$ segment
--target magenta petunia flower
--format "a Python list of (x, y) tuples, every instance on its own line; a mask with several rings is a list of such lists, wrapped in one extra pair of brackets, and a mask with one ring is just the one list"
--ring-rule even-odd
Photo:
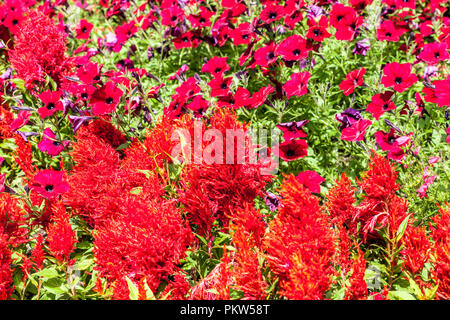
[(311, 193), (320, 193), (320, 184), (326, 180), (317, 173), (317, 172), (311, 170), (307, 170), (299, 173), (296, 178), (303, 186), (310, 190)]
[(53, 199), (66, 192), (69, 190), (69, 186), (65, 180), (65, 171), (57, 171), (50, 169), (45, 169), (40, 171), (34, 176), (33, 181), (31, 188), (33, 190), (40, 194), (43, 197), (47, 199)]
[(391, 99), (391, 98), (394, 93), (393, 91), (387, 91), (387, 92), (374, 95), (371, 102), (367, 107), (366, 111), (371, 113), (374, 118), (378, 120), (382, 114), (383, 114), (388, 111), (397, 109), (395, 104)]
[(370, 120), (362, 119), (361, 119), (349, 127), (346, 128), (342, 130), (341, 138), (342, 140), (351, 141), (359, 141), (363, 140), (367, 129), (372, 123)]
[(307, 85), (311, 75), (309, 72), (302, 72), (298, 73), (294, 73), (291, 75), (291, 79), (284, 84), (283, 88), (286, 94), (287, 99), (288, 99), (292, 96), (301, 96), (306, 94), (307, 92)]
[(75, 30), (76, 32), (76, 38), (85, 40), (89, 39), (90, 33), (93, 28), (93, 24), (89, 23), (86, 19), (81, 19), (79, 24)]
[(69, 141), (66, 141), (60, 142), (56, 140), (56, 136), (54, 132), (49, 128), (46, 128), (44, 131), (43, 137), (42, 139), (38, 145), (39, 150), (43, 152), (47, 152), (49, 155), (54, 156), (58, 155), (60, 152), (64, 150), (64, 148), (68, 145)]
[(28, 123), (28, 121), (31, 115), (31, 112), (27, 111), (21, 111), (18, 113), (18, 117), (12, 121), (10, 125), (10, 129), (12, 132), (16, 131)]
[(450, 106), (450, 77), (446, 80), (437, 80), (432, 83), (435, 87), (434, 93), (436, 98), (436, 102), (440, 108), (441, 107), (446, 106)]
[(302, 127), (307, 124), (310, 120), (304, 120), (296, 122), (280, 123), (275, 126), (282, 131), (283, 135), (283, 139), (286, 141), (299, 138), (303, 138), (307, 137), (306, 133), (303, 131)]
[(442, 43), (434, 42), (433, 43), (429, 43), (424, 46), (423, 50), (418, 56), (418, 58), (423, 60), (424, 61), (429, 65), (434, 65), (438, 63), (440, 61), (444, 61), (449, 59), (450, 57), (446, 43)]

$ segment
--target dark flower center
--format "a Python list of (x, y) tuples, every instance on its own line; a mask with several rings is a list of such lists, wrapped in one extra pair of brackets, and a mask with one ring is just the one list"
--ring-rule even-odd
[(81, 96), (82, 99), (87, 99), (88, 97), (87, 93), (82, 93)]
[(227, 84), (226, 83), (222, 83), (220, 86), (220, 88), (224, 90), (227, 89)]
[(12, 24), (15, 25), (19, 24), (18, 23), (18, 21), (19, 20), (16, 19), (12, 20)]
[(269, 52), (267, 55), (267, 59), (270, 60), (274, 58), (275, 56), (274, 52)]
[(389, 106), (388, 103), (386, 103), (382, 106), (383, 110), (387, 110)]
[(114, 98), (109, 97), (104, 101), (108, 104), (112, 104), (114, 100), (112, 99)]
[(58, 146), (62, 144), (61, 143), (57, 141), (54, 141), (53, 144), (54, 146)]
[(55, 108), (55, 104), (52, 102), (51, 102), (47, 105), (47, 109), (50, 110), (54, 109)]
[(393, 137), (389, 137), (388, 141), (391, 145), (392, 144), (394, 143), (396, 139)]
[(176, 21), (177, 20), (177, 16), (172, 16), (171, 19), (171, 21)]
[(434, 56), (436, 59), (440, 57), (440, 53), (439, 52), (435, 52)]
[(87, 28), (85, 27), (83, 27), (81, 31), (83, 32), (81, 33), (86, 33), (87, 32)]
[(218, 66), (214, 71), (214, 73), (219, 73), (221, 70), (220, 66), (219, 68)]
[(277, 13), (276, 12), (272, 12), (269, 14), (269, 18), (271, 19), (275, 19), (277, 17)]
[(95, 81), (101, 80), (100, 79), (100, 77), (101, 76), (97, 75), (92, 79)]
[(291, 157), (295, 155), (295, 151), (291, 149), (289, 149), (288, 151), (287, 149), (286, 155), (289, 157)]
[(242, 34), (242, 39), (247, 40), (249, 36), (248, 34), (244, 34), (243, 36)]
[(336, 17), (336, 20), (339, 21), (345, 16), (342, 15), (340, 15)]
[(199, 22), (202, 23), (206, 22), (206, 21), (203, 17), (199, 19)]
[(321, 35), (321, 33), (320, 29), (314, 29), (314, 31), (313, 32), (316, 37), (320, 35)]
[(54, 188), (54, 186), (52, 185), (46, 185), (44, 189), (48, 192), (51, 192)]
[(301, 50), (297, 49), (296, 48), (293, 52), (293, 53), (295, 56), (299, 56), (301, 52)]
[(387, 32), (384, 34), (388, 37), (391, 37), (392, 35), (392, 33), (388, 32)]
[(400, 77), (396, 77), (395, 80), (396, 85), (397, 84), (401, 84), (402, 82), (402, 78)]
[(188, 42), (188, 38), (187, 37), (183, 37), (182, 40), (184, 42)]

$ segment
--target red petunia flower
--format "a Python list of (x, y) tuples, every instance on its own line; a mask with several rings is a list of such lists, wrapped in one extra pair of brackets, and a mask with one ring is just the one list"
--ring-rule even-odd
[(225, 78), (221, 77), (217, 77), (219, 78), (215, 78), (208, 82), (209, 87), (210, 85), (211, 91), (211, 97), (221, 96), (225, 96), (229, 94), (230, 85), (232, 81), (232, 77), (227, 77)]
[(450, 106), (450, 76), (448, 79), (444, 80), (437, 80), (432, 83), (435, 87), (434, 93), (436, 98), (436, 103), (437, 103), (439, 107), (448, 106)]
[(10, 125), (10, 129), (12, 132), (16, 131), (20, 128), (27, 124), (29, 119), (31, 115), (31, 112), (27, 111), (21, 111), (18, 113), (18, 117), (12, 121)]
[(245, 22), (240, 24), (235, 29), (231, 30), (230, 35), (230, 36), (233, 40), (233, 44), (236, 45), (247, 44), (247, 45), (253, 42), (257, 37), (253, 27), (250, 23)]
[(43, 119), (54, 114), (55, 112), (60, 111), (64, 111), (64, 106), (60, 99), (62, 95), (62, 91), (49, 91), (51, 90), (43, 92), (39, 96), (39, 97), (44, 104), (44, 106), (39, 108), (37, 111), (41, 117)]
[(162, 11), (161, 12), (161, 18), (162, 16), (161, 24), (165, 26), (167, 26), (176, 27), (179, 22), (184, 18), (185, 14), (185, 12), (177, 6), (172, 6)]
[(268, 97), (275, 89), (271, 86), (270, 85), (266, 87), (262, 87), (256, 92), (252, 95), (250, 108), (256, 108), (264, 104)]
[(395, 104), (391, 99), (391, 98), (394, 93), (393, 91), (387, 91), (387, 92), (374, 95), (371, 102), (367, 107), (366, 111), (370, 112), (375, 119), (379, 120), (380, 116), (386, 112), (391, 110), (395, 110), (396, 109), (396, 105)]
[(330, 38), (331, 34), (326, 30), (329, 26), (329, 22), (326, 16), (321, 16), (320, 20), (318, 21), (312, 20), (314, 19), (309, 19), (307, 23), (308, 23), (309, 28), (306, 37), (313, 40), (318, 42), (322, 42), (325, 38)]
[(69, 186), (64, 178), (65, 172), (63, 171), (55, 171), (51, 169), (45, 169), (40, 171), (34, 176), (32, 184), (31, 189), (35, 191), (43, 197), (47, 199), (53, 199), (66, 192), (69, 190)]
[(342, 130), (341, 138), (342, 140), (351, 141), (359, 141), (363, 140), (367, 129), (372, 123), (370, 120), (364, 119), (362, 119), (353, 124), (353, 125)]
[(116, 87), (112, 81), (108, 81), (103, 87), (99, 88), (94, 92), (90, 101), (92, 105), (92, 109), (93, 115), (102, 115), (110, 113), (114, 111), (120, 100), (123, 94), (123, 91)]
[(342, 81), (339, 86), (339, 89), (343, 91), (345, 96), (347, 96), (354, 92), (354, 90), (357, 86), (361, 86), (363, 83), (363, 77), (366, 72), (366, 68), (362, 68), (360, 69), (354, 70), (348, 73), (345, 80)]
[(260, 48), (254, 53), (254, 57), (255, 61), (254, 65), (258, 65), (261, 67), (266, 68), (277, 60), (277, 56), (276, 51), (277, 46), (275, 43), (271, 42), (265, 46)]
[(418, 81), (417, 76), (411, 72), (412, 67), (410, 63), (405, 63), (401, 64), (397, 62), (393, 62), (386, 65), (383, 70), (384, 75), (382, 79), (381, 78), (381, 83), (386, 87), (393, 87), (394, 90), (400, 93), (404, 91)]
[(307, 44), (307, 40), (302, 37), (303, 36), (297, 35), (292, 35), (283, 40), (276, 48), (276, 54), (282, 56), (283, 59), (287, 61), (298, 61), (303, 59), (307, 57), (310, 49)]
[(288, 99), (292, 96), (301, 96), (306, 94), (307, 92), (307, 87), (309, 79), (311, 75), (309, 72), (302, 72), (298, 73), (293, 73), (290, 80), (286, 82), (283, 88), (286, 94), (287, 99)]
[(101, 81), (101, 70), (103, 66), (93, 62), (88, 62), (88, 63), (79, 68), (76, 73), (80, 81), (81, 81), (85, 84), (89, 85), (93, 84), (98, 83)]
[(303, 131), (302, 127), (307, 124), (310, 120), (304, 120), (296, 122), (280, 123), (275, 126), (282, 131), (283, 135), (283, 139), (286, 141), (295, 139), (299, 138), (303, 138), (307, 137), (306, 133)]
[(263, 22), (268, 23), (279, 20), (284, 17), (284, 7), (280, 5), (274, 4), (268, 4), (262, 11), (260, 15), (260, 18)]
[(224, 73), (230, 69), (230, 68), (226, 61), (227, 61), (228, 57), (212, 57), (207, 63), (202, 66), (201, 72), (206, 72), (210, 73), (214, 78), (218, 77), (223, 76)]
[(215, 12), (207, 10), (205, 7), (201, 6), (200, 9), (200, 13), (196, 15), (192, 15), (192, 14), (188, 16), (188, 20), (190, 21), (192, 28), (196, 28), (201, 27), (199, 28), (205, 27), (209, 27), (211, 24), (211, 17), (215, 15)]
[(444, 61), (449, 59), (450, 57), (446, 43), (442, 43), (434, 42), (425, 45), (422, 52), (418, 55), (418, 58), (423, 60), (424, 61), (429, 65), (434, 65), (440, 61)]
[(85, 40), (89, 39), (90, 33), (93, 28), (93, 24), (89, 23), (86, 19), (81, 19), (79, 24), (75, 30), (76, 32), (76, 38)]
[(395, 135), (394, 129), (392, 129), (387, 133), (382, 131), (378, 131), (374, 133), (376, 141), (383, 151), (389, 151), (388, 158), (398, 161), (401, 161), (405, 155), (405, 153), (401, 147), (406, 145), (409, 143), (410, 137), (412, 133), (405, 136), (399, 136)]
[(326, 180), (317, 173), (317, 172), (310, 170), (305, 170), (307, 171), (301, 172), (296, 176), (297, 181), (301, 183), (305, 188), (309, 189), (311, 193), (320, 193), (320, 184)]
[(279, 152), (278, 154), (283, 160), (288, 161), (292, 161), (307, 156), (307, 150), (308, 146), (306, 141), (302, 139), (299, 139), (295, 140), (291, 140), (283, 142), (278, 145)]
[(380, 41), (385, 41), (383, 40), (395, 42), (399, 41), (401, 36), (406, 32), (406, 30), (402, 28), (398, 28), (394, 23), (393, 21), (389, 20), (385, 20), (378, 26), (377, 31), (377, 39)]

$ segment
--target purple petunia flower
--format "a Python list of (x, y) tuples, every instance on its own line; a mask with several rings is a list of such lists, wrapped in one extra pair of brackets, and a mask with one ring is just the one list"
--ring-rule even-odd
[(349, 108), (338, 114), (336, 114), (336, 120), (340, 122), (341, 123), (340, 128), (341, 131), (345, 128), (351, 127), (354, 123), (358, 122), (362, 117), (359, 111), (352, 108)]
[(355, 48), (353, 49), (353, 53), (365, 56), (367, 52), (370, 48), (370, 44), (369, 39), (364, 39), (359, 41), (355, 44)]
[(270, 192), (267, 192), (267, 194), (265, 198), (265, 204), (268, 205), (271, 212), (275, 211), (280, 206), (280, 202), (281, 198), (278, 196)]

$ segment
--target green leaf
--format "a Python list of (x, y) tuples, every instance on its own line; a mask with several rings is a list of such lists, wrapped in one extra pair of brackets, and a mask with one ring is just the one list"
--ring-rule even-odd
[(128, 142), (125, 142), (127, 143), (124, 143), (118, 146), (115, 150), (118, 151), (124, 149), (125, 149), (132, 143)]
[(129, 299), (132, 300), (138, 300), (139, 295), (139, 291), (137, 286), (127, 277), (125, 277), (126, 280), (128, 285), (129, 293)]
[(396, 234), (396, 240), (397, 242), (401, 239), (405, 232), (408, 224), (409, 219), (411, 215), (408, 215), (402, 222), (399, 227)]
[(58, 271), (54, 268), (46, 268), (34, 274), (36, 275), (45, 278), (49, 279), (58, 277), (59, 275)]
[(389, 294), (388, 294), (391, 299), (396, 300), (417, 300), (416, 297), (409, 292), (407, 291), (403, 291), (403, 290), (401, 291), (390, 291)]
[(131, 191), (130, 189), (130, 193), (137, 195), (138, 195), (142, 192), (143, 188), (141, 187), (137, 187), (133, 188)]

